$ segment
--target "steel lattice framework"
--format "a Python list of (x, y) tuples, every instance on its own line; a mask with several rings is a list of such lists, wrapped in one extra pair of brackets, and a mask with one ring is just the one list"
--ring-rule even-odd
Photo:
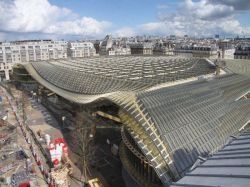
[[(166, 82), (195, 77), (201, 75), (210, 73), (214, 71), (206, 60), (202, 59), (182, 59), (162, 57), (120, 57), (118, 58), (100, 58), (43, 62), (34, 62), (25, 66), (30, 75), (41, 84), (59, 95), (65, 98), (78, 103), (83, 103), (97, 102), (102, 99), (107, 99), (117, 104), (120, 108), (119, 115), (127, 130), (133, 138), (144, 155), (157, 174), (163, 184), (169, 184), (172, 179), (177, 179), (181, 176), (192, 166), (199, 156), (207, 157), (226, 143), (229, 136), (239, 133), (239, 129), (250, 121), (250, 103), (249, 99), (240, 100), (242, 96), (250, 91), (250, 77), (234, 74), (229, 74), (208, 80), (199, 80), (179, 85), (154, 89), (150, 88)], [(132, 147), (128, 144), (131, 150), (138, 154)]]
[(41, 77), (60, 88), (73, 92), (92, 95), (108, 93), (116, 91), (130, 91), (141, 90), (162, 83), (184, 79), (214, 72), (214, 70), (206, 60), (202, 59), (182, 59), (162, 57), (108, 57), (104, 58), (99, 58), (72, 60), (57, 60), (45, 62), (33, 62), (32, 65)]

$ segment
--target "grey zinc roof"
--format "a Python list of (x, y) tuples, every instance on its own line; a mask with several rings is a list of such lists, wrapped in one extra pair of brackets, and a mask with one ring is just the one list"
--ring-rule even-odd
[(230, 142), (224, 147), (214, 154), (213, 156), (208, 158), (205, 162), (198, 166), (193, 170), (188, 173), (181, 179), (177, 183), (173, 183), (170, 187), (184, 186), (182, 187), (191, 186), (198, 186), (196, 185), (205, 186), (209, 186), (232, 187), (248, 187), (250, 184), (250, 129), (248, 129), (243, 132), (237, 137), (231, 138)]
[[(209, 81), (198, 81), (191, 83), (176, 86), (169, 88), (164, 88), (149, 92), (139, 93), (137, 96), (137, 102), (144, 108), (144, 112), (148, 114), (155, 125), (160, 136), (168, 148), (168, 152), (171, 156), (178, 173), (182, 176), (194, 163), (199, 156), (206, 157), (217, 150), (226, 143), (230, 135), (237, 134), (239, 129), (250, 120), (250, 100), (236, 100), (241, 96), (250, 91), (250, 78), (234, 74), (233, 74), (232, 75), (228, 75)], [(138, 123), (144, 123), (139, 118)]]
[(245, 60), (239, 59), (233, 59), (229, 60), (229, 59), (225, 61), (226, 63), (227, 69), (228, 69), (233, 72), (238, 74), (242, 74), (248, 76), (250, 76), (250, 60), (244, 59)]

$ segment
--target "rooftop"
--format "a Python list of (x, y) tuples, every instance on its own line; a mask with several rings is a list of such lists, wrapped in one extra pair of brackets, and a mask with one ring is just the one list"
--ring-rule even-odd
[(121, 108), (119, 116), (140, 149), (154, 168), (159, 177), (163, 183), (169, 183), (170, 176), (177, 179), (185, 175), (189, 168), (196, 162), (199, 157), (209, 157), (228, 142), (228, 138), (232, 135), (237, 136), (242, 128), (250, 119), (250, 100), (245, 98), (239, 99), (250, 91), (250, 80), (249, 76), (240, 75), (232, 73), (228, 73), (222, 76), (208, 78), (168, 87), (160, 87), (157, 89), (149, 89), (159, 84), (198, 76), (215, 71), (210, 66), (207, 60), (201, 59), (180, 59), (158, 56), (160, 57), (128, 57), (98, 58), (67, 60), (57, 60), (46, 62), (34, 62), (25, 66), (31, 76), (44, 86), (65, 98), (78, 103), (87, 103), (101, 99), (107, 99), (116, 104)]
[(35, 62), (31, 63), (33, 67), (41, 77), (50, 83), (68, 91), (85, 94), (89, 94), (93, 95), (113, 92), (118, 91), (130, 91), (141, 90), (161, 83), (184, 79), (214, 72), (214, 68), (204, 59), (183, 59), (164, 57), (103, 57), (101, 58), (69, 59), (57, 60), (53, 60), (42, 62)]
[(172, 185), (172, 187), (176, 187), (201, 186), (213, 187), (217, 186), (224, 187), (231, 187), (235, 186), (239, 187), (248, 186), (250, 182), (250, 154), (249, 150), (250, 144), (250, 130), (249, 128), (236, 137), (232, 136), (230, 139), (230, 142), (216, 153), (194, 169), (188, 173), (180, 180)]
[[(223, 76), (210, 80), (206, 80), (196, 81), (171, 87), (158, 89), (148, 92), (143, 92), (136, 95), (136, 102), (139, 108), (135, 108), (135, 104), (124, 106), (127, 112), (145, 132), (147, 137), (134, 133), (144, 154), (148, 156), (148, 160), (158, 160), (153, 158), (158, 156), (158, 154), (150, 155), (150, 149), (146, 149), (145, 146), (147, 139), (152, 141), (158, 148), (159, 154), (163, 157), (165, 156), (161, 154), (165, 147), (175, 169), (171, 170), (174, 174), (175, 170), (181, 176), (185, 173), (200, 156), (206, 157), (213, 153), (226, 143), (229, 136), (235, 134), (237, 135), (242, 126), (250, 120), (250, 100), (237, 100), (243, 95), (249, 92), (250, 84), (250, 78), (240, 75), (232, 74)], [(164, 172), (164, 166), (166, 163), (166, 159), (159, 160), (157, 164), (163, 166), (159, 172)], [(156, 137), (159, 136), (163, 146), (158, 146), (159, 143)], [(149, 123), (148, 127), (144, 123)], [(154, 128), (149, 127), (154, 125)]]

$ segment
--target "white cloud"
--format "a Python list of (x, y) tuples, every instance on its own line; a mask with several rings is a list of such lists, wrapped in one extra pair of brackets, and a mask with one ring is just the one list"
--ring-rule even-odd
[[(99, 20), (89, 17), (80, 16), (69, 9), (53, 5), (47, 0), (0, 0), (0, 33), (0, 40), (11, 39), (44, 38), (56, 38), (60, 39), (64, 38), (71, 39), (69, 38), (77, 39), (80, 37), (101, 37), (109, 33), (112, 25), (110, 22), (103, 20)], [(174, 4), (177, 5), (177, 10), (170, 10), (170, 5), (166, 3), (158, 6), (158, 21), (141, 24), (134, 28), (128, 27), (123, 27), (114, 31), (113, 34), (120, 37), (147, 34), (160, 34), (167, 35), (171, 34), (182, 35), (186, 34), (196, 36), (210, 36), (215, 34), (236, 35), (246, 34), (245, 35), (250, 37), (250, 28), (242, 26), (240, 22), (237, 20), (235, 15), (243, 11), (250, 9), (250, 0), (186, 0)]]
[(230, 4), (226, 4), (216, 3), (209, 0), (203, 0), (197, 1), (187, 0), (180, 4), (178, 9), (173, 13), (159, 14), (159, 21), (147, 23), (140, 25), (140, 29), (141, 33), (145, 33), (150, 34), (154, 33), (167, 35), (171, 34), (182, 35), (186, 34), (194, 36), (210, 36), (215, 34), (236, 35), (240, 35), (244, 33), (246, 35), (250, 35), (250, 27), (243, 27), (240, 23), (235, 17), (236, 11), (234, 7)]
[(0, 30), (6, 32), (21, 32), (19, 33), (36, 32), (46, 34), (46, 33), (53, 34), (66, 34), (79, 35), (94, 36), (102, 34), (104, 30), (110, 27), (111, 23), (107, 21), (99, 21), (91, 17), (81, 17), (73, 12), (69, 9), (56, 6), (49, 3), (48, 0), (16, 0), (12, 1), (6, 0), (0, 1)]
[(68, 35), (66, 34), (79, 35), (87, 35), (85, 36), (97, 35), (101, 34), (103, 31), (111, 25), (111, 23), (106, 21), (98, 21), (95, 19), (91, 17), (82, 17), (81, 19), (77, 19), (72, 21), (65, 21), (57, 22), (54, 24), (47, 27), (44, 31), (46, 33), (52, 33), (63, 34)]
[(245, 10), (249, 10), (250, 8), (250, 1), (248, 0), (209, 0), (210, 3), (221, 4), (227, 5), (229, 6), (233, 6), (235, 10), (239, 10), (240, 11)]
[(176, 21), (171, 23), (161, 22), (152, 22), (140, 25), (139, 27), (140, 33), (151, 34), (168, 35), (170, 34), (183, 35), (186, 33), (181, 29), (182, 27), (179, 21)]
[(149, 22), (151, 23), (147, 23), (140, 26), (141, 29), (146, 31), (150, 31), (149, 32), (158, 30), (162, 29), (162, 25), (164, 27), (166, 26), (164, 25), (160, 22)]
[(236, 35), (241, 34), (246, 35), (250, 35), (250, 27), (245, 27), (241, 26), (240, 22), (238, 20), (232, 19), (230, 20), (226, 20), (222, 22), (219, 26), (224, 32), (234, 34)]
[(133, 28), (128, 27), (124, 27), (122, 28), (121, 28), (115, 31), (114, 34), (119, 37), (129, 37), (137, 35), (136, 34), (136, 33)]
[(232, 15), (233, 11), (234, 13), (234, 8), (231, 6), (226, 5), (222, 4), (210, 4), (207, 0), (203, 0), (196, 2), (191, 1), (193, 0), (186, 0), (184, 5), (183, 8), (184, 9), (191, 15), (197, 18), (203, 19), (206, 20), (220, 18), (226, 17)]

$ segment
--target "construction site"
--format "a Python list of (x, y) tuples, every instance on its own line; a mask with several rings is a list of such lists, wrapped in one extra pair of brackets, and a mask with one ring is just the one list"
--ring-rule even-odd
[[(1, 145), (0, 149), (1, 160), (0, 164), (1, 180), (0, 182), (1, 186), (16, 186), (20, 187), (31, 186), (56, 186), (60, 187), (69, 186), (78, 187), (85, 183), (92, 187), (118, 185), (123, 186), (120, 170), (121, 164), (120, 160), (117, 158), (118, 154), (118, 149), (121, 139), (119, 126), (113, 124), (115, 131), (115, 135), (110, 129), (110, 125), (105, 124), (104, 120), (105, 118), (94, 121), (90, 115), (84, 112), (78, 113), (73, 118), (67, 110), (58, 109), (59, 105), (52, 105), (55, 95), (50, 93), (46, 93), (48, 99), (44, 100), (38, 97), (32, 92), (25, 90), (18, 90), (14, 84), (1, 84), (1, 106), (0, 110), (1, 120), (1, 127), (0, 131)], [(97, 130), (94, 126), (97, 122), (102, 127)], [(92, 114), (96, 116), (107, 115), (103, 113), (97, 114)], [(98, 138), (93, 141), (96, 134), (98, 134)], [(115, 168), (109, 173), (110, 167)], [(62, 105), (68, 104), (61, 101)], [(108, 141), (104, 146), (103, 141)], [(75, 124), (74, 119), (79, 122)], [(89, 153), (86, 156), (83, 152)], [(86, 125), (82, 127), (82, 122)], [(107, 179), (111, 181), (107, 183)], [(115, 123), (111, 120), (110, 123)], [(56, 109), (51, 107), (58, 107)], [(82, 156), (86, 157), (84, 160)]]
[[(76, 177), (72, 176), (73, 165), (69, 159), (68, 154), (68, 146), (56, 121), (44, 107), (35, 100), (33, 96), (26, 95), (22, 92), (17, 90), (12, 85), (7, 87), (1, 87), (1, 102), (0, 141), (0, 174), (1, 178), (0, 183), (1, 186), (18, 186), (22, 187), (29, 186), (71, 186), (79, 186), (79, 182), (70, 178), (71, 176), (81, 181), (81, 173)], [(93, 183), (98, 183), (96, 179)], [(77, 173), (76, 169), (73, 170)]]

